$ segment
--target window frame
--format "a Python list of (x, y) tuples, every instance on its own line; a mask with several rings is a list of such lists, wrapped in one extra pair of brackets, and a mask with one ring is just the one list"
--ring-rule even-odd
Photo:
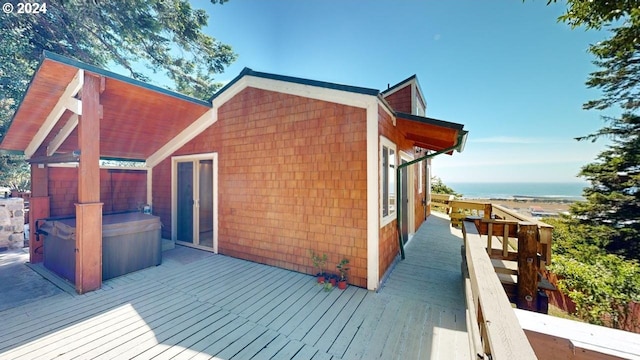
[[(379, 147), (379, 168), (380, 208), (380, 223), (382, 228), (396, 219), (396, 207), (397, 199), (391, 196), (396, 192), (395, 186), (396, 178), (396, 168), (398, 161), (398, 156), (397, 145), (390, 140), (383, 136), (380, 136)], [(385, 165), (385, 152), (386, 154), (386, 159), (392, 159), (393, 162), (389, 161)], [(386, 197), (385, 194), (385, 187), (386, 189)]]

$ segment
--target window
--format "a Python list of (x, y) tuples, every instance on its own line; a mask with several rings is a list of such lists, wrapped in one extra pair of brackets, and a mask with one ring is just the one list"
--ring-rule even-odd
[(396, 210), (396, 156), (396, 145), (384, 137), (381, 137), (381, 154), (380, 175), (381, 201), (382, 199), (381, 216), (382, 220), (380, 225), (384, 225), (392, 221)]

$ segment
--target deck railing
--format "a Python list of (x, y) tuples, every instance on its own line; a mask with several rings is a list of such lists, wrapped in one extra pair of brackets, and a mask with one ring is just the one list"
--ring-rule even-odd
[(514, 312), (498, 278), (495, 274), (494, 268), (487, 254), (475, 223), (470, 221), (463, 221), (464, 244), (463, 269), (465, 273), (465, 290), (467, 306), (467, 326), (469, 334), (471, 350), (474, 358), (509, 359), (536, 359), (536, 356)]
[(446, 207), (439, 211), (449, 214), (453, 226), (462, 227), (464, 238), (463, 271), (465, 275), (465, 289), (467, 304), (469, 333), (473, 353), (479, 356), (490, 355), (494, 359), (534, 359), (535, 354), (512, 309), (511, 303), (515, 303), (517, 307), (529, 310), (543, 312), (547, 311), (547, 295), (542, 289), (550, 289), (542, 275), (543, 271), (551, 261), (552, 226), (520, 214), (505, 207), (486, 201), (458, 200), (446, 198)]
[(435, 193), (431, 195), (431, 204), (432, 210), (448, 214), (451, 209), (449, 204), (455, 199), (454, 195), (444, 194), (435, 194)]

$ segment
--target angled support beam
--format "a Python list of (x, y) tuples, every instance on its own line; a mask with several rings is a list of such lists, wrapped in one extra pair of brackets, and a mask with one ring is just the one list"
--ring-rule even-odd
[(212, 125), (217, 121), (217, 109), (214, 108), (207, 111), (195, 121), (148, 158), (146, 162), (147, 167), (151, 168), (160, 163), (174, 152), (198, 135), (207, 128)]
[(47, 153), (46, 151), (47, 156), (52, 156), (73, 131), (78, 124), (78, 114), (73, 114), (68, 120), (67, 122), (50, 143), (47, 147)]
[(54, 107), (32, 140), (26, 148), (24, 152), (27, 159), (31, 157), (37, 150), (58, 121), (66, 109), (68, 109), (79, 115), (82, 115), (82, 102), (73, 97), (79, 92), (83, 85), (84, 81), (84, 70), (79, 69), (75, 76), (70, 82)]

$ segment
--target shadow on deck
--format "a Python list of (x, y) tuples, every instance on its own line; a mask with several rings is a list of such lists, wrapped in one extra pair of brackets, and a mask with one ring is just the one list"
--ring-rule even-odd
[(398, 263), (378, 293), (350, 286), (345, 292), (335, 289), (327, 293), (308, 275), (183, 247), (165, 252), (162, 265), (106, 281), (101, 290), (83, 295), (60, 294), (0, 312), (3, 325), (0, 329), (0, 358), (25, 359), (36, 358), (140, 358), (297, 359), (388, 359), (469, 358), (469, 348), (465, 325), (464, 299), (460, 269), (460, 238), (452, 235), (448, 221), (432, 215), (407, 246), (407, 259)]

